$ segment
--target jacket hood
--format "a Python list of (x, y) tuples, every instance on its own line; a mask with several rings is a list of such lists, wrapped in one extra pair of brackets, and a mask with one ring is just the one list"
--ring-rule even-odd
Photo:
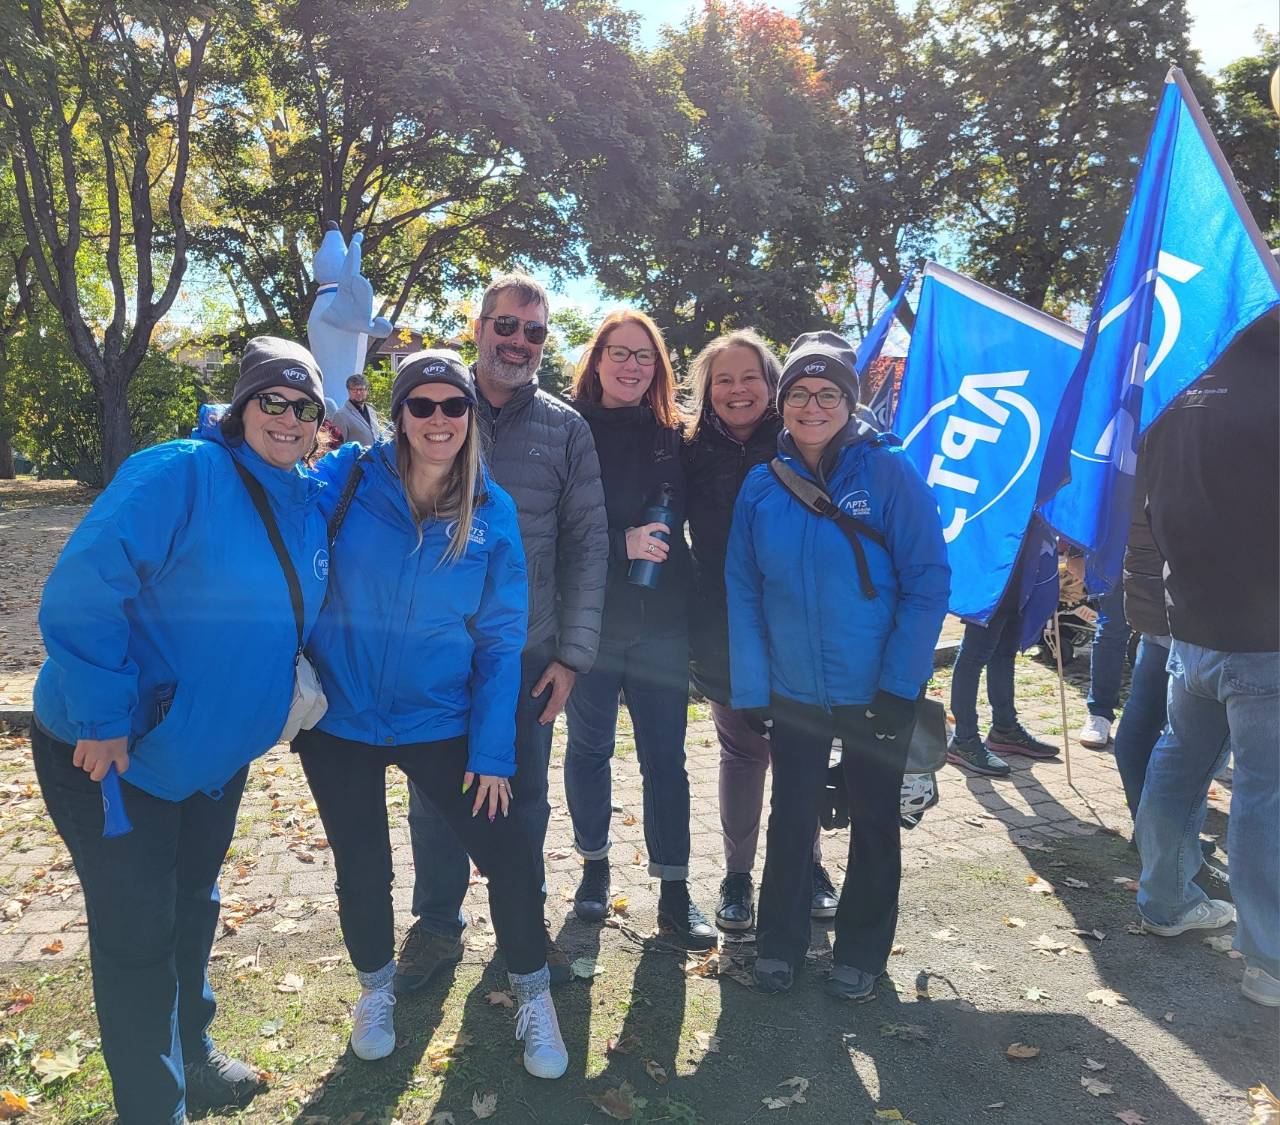
[(298, 464), (287, 470), (268, 464), (242, 439), (233, 443), (223, 434), (220, 424), (229, 407), (224, 404), (204, 404), (199, 407), (198, 421), (191, 434), (192, 440), (209, 442), (221, 446), (234, 458), (244, 464), (264, 486), (270, 494), (282, 503), (313, 503), (325, 485), (311, 476)]

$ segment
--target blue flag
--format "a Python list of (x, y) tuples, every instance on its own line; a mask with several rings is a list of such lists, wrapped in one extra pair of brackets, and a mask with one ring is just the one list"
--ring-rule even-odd
[[(879, 355), (898, 309), (913, 281), (916, 270), (914, 265), (907, 273), (898, 290), (886, 306), (858, 347), (855, 359), (855, 370), (860, 380), (864, 376), (871, 364)], [(887, 376), (867, 406), (876, 419), (881, 430), (890, 430), (893, 413), (893, 378)]]
[[(931, 262), (926, 271), (894, 428), (903, 438), (903, 447), (934, 492), (942, 520), (952, 574), (951, 613), (986, 624), (1010, 581), (1035, 504), (1046, 438), (1080, 354), (1084, 334), (1043, 313)], [(1019, 604), (1031, 593), (1029, 584), (1019, 590)]]
[(1182, 74), (1175, 67), (1169, 74), (1127, 218), (1092, 311), (1083, 352), (1048, 447), (1040, 491), (1045, 518), (1060, 534), (1087, 551), (1087, 586), (1093, 593), (1109, 589), (1119, 577), (1127, 535), (1137, 440), (1169, 403), (1221, 356), (1237, 334), (1280, 301), (1280, 274)]

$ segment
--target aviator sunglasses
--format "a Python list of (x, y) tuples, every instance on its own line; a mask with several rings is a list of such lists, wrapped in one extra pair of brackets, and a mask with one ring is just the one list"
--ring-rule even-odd
[[(500, 315), (498, 316), (482, 316), (478, 319), (485, 321), (492, 321), (495, 333), (501, 337), (509, 337), (515, 334), (520, 327), (522, 322), (518, 317), (511, 315)], [(524, 338), (529, 344), (538, 345), (543, 343), (547, 337), (548, 329), (545, 324), (535, 321), (523, 321)]]
[(321, 405), (310, 399), (290, 400), (274, 393), (261, 393), (254, 396), (264, 414), (271, 416), (282, 416), (288, 408), (292, 408), (298, 420), (305, 423), (314, 423), (321, 417)]
[(418, 419), (427, 419), (433, 416), (438, 406), (445, 417), (457, 419), (465, 415), (472, 405), (468, 397), (456, 396), (439, 402), (425, 398), (409, 398), (405, 400), (404, 405), (411, 415)]

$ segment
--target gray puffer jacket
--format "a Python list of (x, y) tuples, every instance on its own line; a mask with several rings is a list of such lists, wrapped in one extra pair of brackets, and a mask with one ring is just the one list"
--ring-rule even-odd
[(598, 648), (607, 572), (609, 545), (605, 505), (596, 450), (589, 426), (577, 412), (530, 382), (497, 411), (479, 394), (477, 408), (490, 474), (514, 499), (526, 557), (529, 585), (528, 647), (553, 638), (559, 661), (579, 673), (591, 671)]

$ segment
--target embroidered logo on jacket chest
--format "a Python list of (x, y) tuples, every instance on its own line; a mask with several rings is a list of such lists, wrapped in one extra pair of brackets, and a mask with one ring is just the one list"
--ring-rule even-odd
[(863, 488), (846, 494), (838, 502), (838, 507), (853, 517), (868, 521), (871, 517), (871, 500), (869, 492)]

